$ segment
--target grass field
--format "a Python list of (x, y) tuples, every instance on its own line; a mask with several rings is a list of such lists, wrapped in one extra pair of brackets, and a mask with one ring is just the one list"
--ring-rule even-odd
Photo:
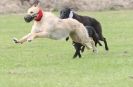
[(0, 87), (133, 87), (133, 15), (132, 17), (133, 11), (108, 11), (104, 12), (83, 12), (79, 14), (85, 15), (89, 15), (99, 20), (102, 24), (104, 36), (106, 37), (109, 45), (110, 51), (105, 53), (104, 47), (98, 47), (99, 53), (97, 54), (93, 54), (92, 51), (85, 51), (82, 58), (72, 59), (73, 54), (74, 50), (73, 46), (71, 45), (71, 41), (66, 42), (65, 40), (61, 40), (57, 41), (48, 39), (37, 39), (30, 43), (26, 43), (22, 45), (17, 45), (12, 42), (12, 38), (15, 37), (19, 38), (26, 34), (30, 31), (32, 23), (28, 24), (23, 21), (23, 15), (0, 15), (0, 72)]

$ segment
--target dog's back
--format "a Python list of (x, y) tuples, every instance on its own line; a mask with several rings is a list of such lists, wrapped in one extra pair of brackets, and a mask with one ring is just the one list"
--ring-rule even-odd
[(78, 28), (83, 26), (83, 24), (82, 24), (76, 20), (71, 18), (67, 18), (69, 19), (61, 19), (63, 23), (68, 24), (70, 26), (71, 26), (72, 29)]
[[(91, 39), (88, 37), (88, 33), (84, 25), (78, 21), (74, 19), (70, 18), (66, 19), (61, 19), (55, 16), (53, 13), (49, 12), (44, 12), (44, 17), (43, 15), (42, 21), (38, 22), (36, 22), (36, 24), (34, 25), (36, 25), (38, 29), (43, 29), (44, 31), (49, 33), (50, 34), (50, 38), (53, 39), (59, 39), (67, 37), (70, 35), (70, 37), (71, 37), (73, 41), (84, 44), (89, 48), (91, 48), (90, 41), (91, 43)], [(85, 44), (87, 43), (88, 45)], [(35, 27), (34, 29), (36, 29)]]

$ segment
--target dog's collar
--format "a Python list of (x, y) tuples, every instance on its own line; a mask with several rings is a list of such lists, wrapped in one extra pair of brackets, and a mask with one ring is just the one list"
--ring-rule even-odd
[(70, 11), (69, 18), (73, 18), (73, 11)]
[(35, 21), (40, 21), (41, 20), (43, 16), (43, 12), (41, 8), (40, 8), (38, 13), (37, 14), (36, 18), (35, 16)]

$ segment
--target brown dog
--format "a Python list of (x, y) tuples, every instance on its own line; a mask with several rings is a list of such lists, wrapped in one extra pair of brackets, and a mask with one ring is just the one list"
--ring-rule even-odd
[(57, 40), (68, 37), (69, 35), (75, 43), (76, 42), (77, 42), (82, 44), (88, 48), (88, 49), (93, 48), (93, 50), (96, 52), (97, 51), (93, 40), (91, 40), (93, 39), (87, 36), (89, 36), (86, 29), (83, 24), (82, 24), (76, 20), (71, 18), (65, 19), (61, 19), (57, 17), (53, 14), (50, 12), (45, 12), (38, 6), (40, 5), (33, 5), (30, 9), (29, 7), (27, 14), (24, 18), (26, 22), (32, 22), (30, 21), (34, 20), (34, 25), (33, 23), (32, 29), (30, 33), (23, 37), (19, 40), (15, 39), (13, 39), (15, 43), (23, 43), (27, 41), (30, 42), (34, 39), (37, 38), (48, 38)]

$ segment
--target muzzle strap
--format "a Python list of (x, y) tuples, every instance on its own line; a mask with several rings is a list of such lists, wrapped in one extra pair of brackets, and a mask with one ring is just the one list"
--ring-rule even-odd
[(43, 16), (43, 12), (41, 8), (40, 7), (38, 14), (37, 12), (37, 16), (35, 18), (36, 21), (40, 21), (41, 20)]

